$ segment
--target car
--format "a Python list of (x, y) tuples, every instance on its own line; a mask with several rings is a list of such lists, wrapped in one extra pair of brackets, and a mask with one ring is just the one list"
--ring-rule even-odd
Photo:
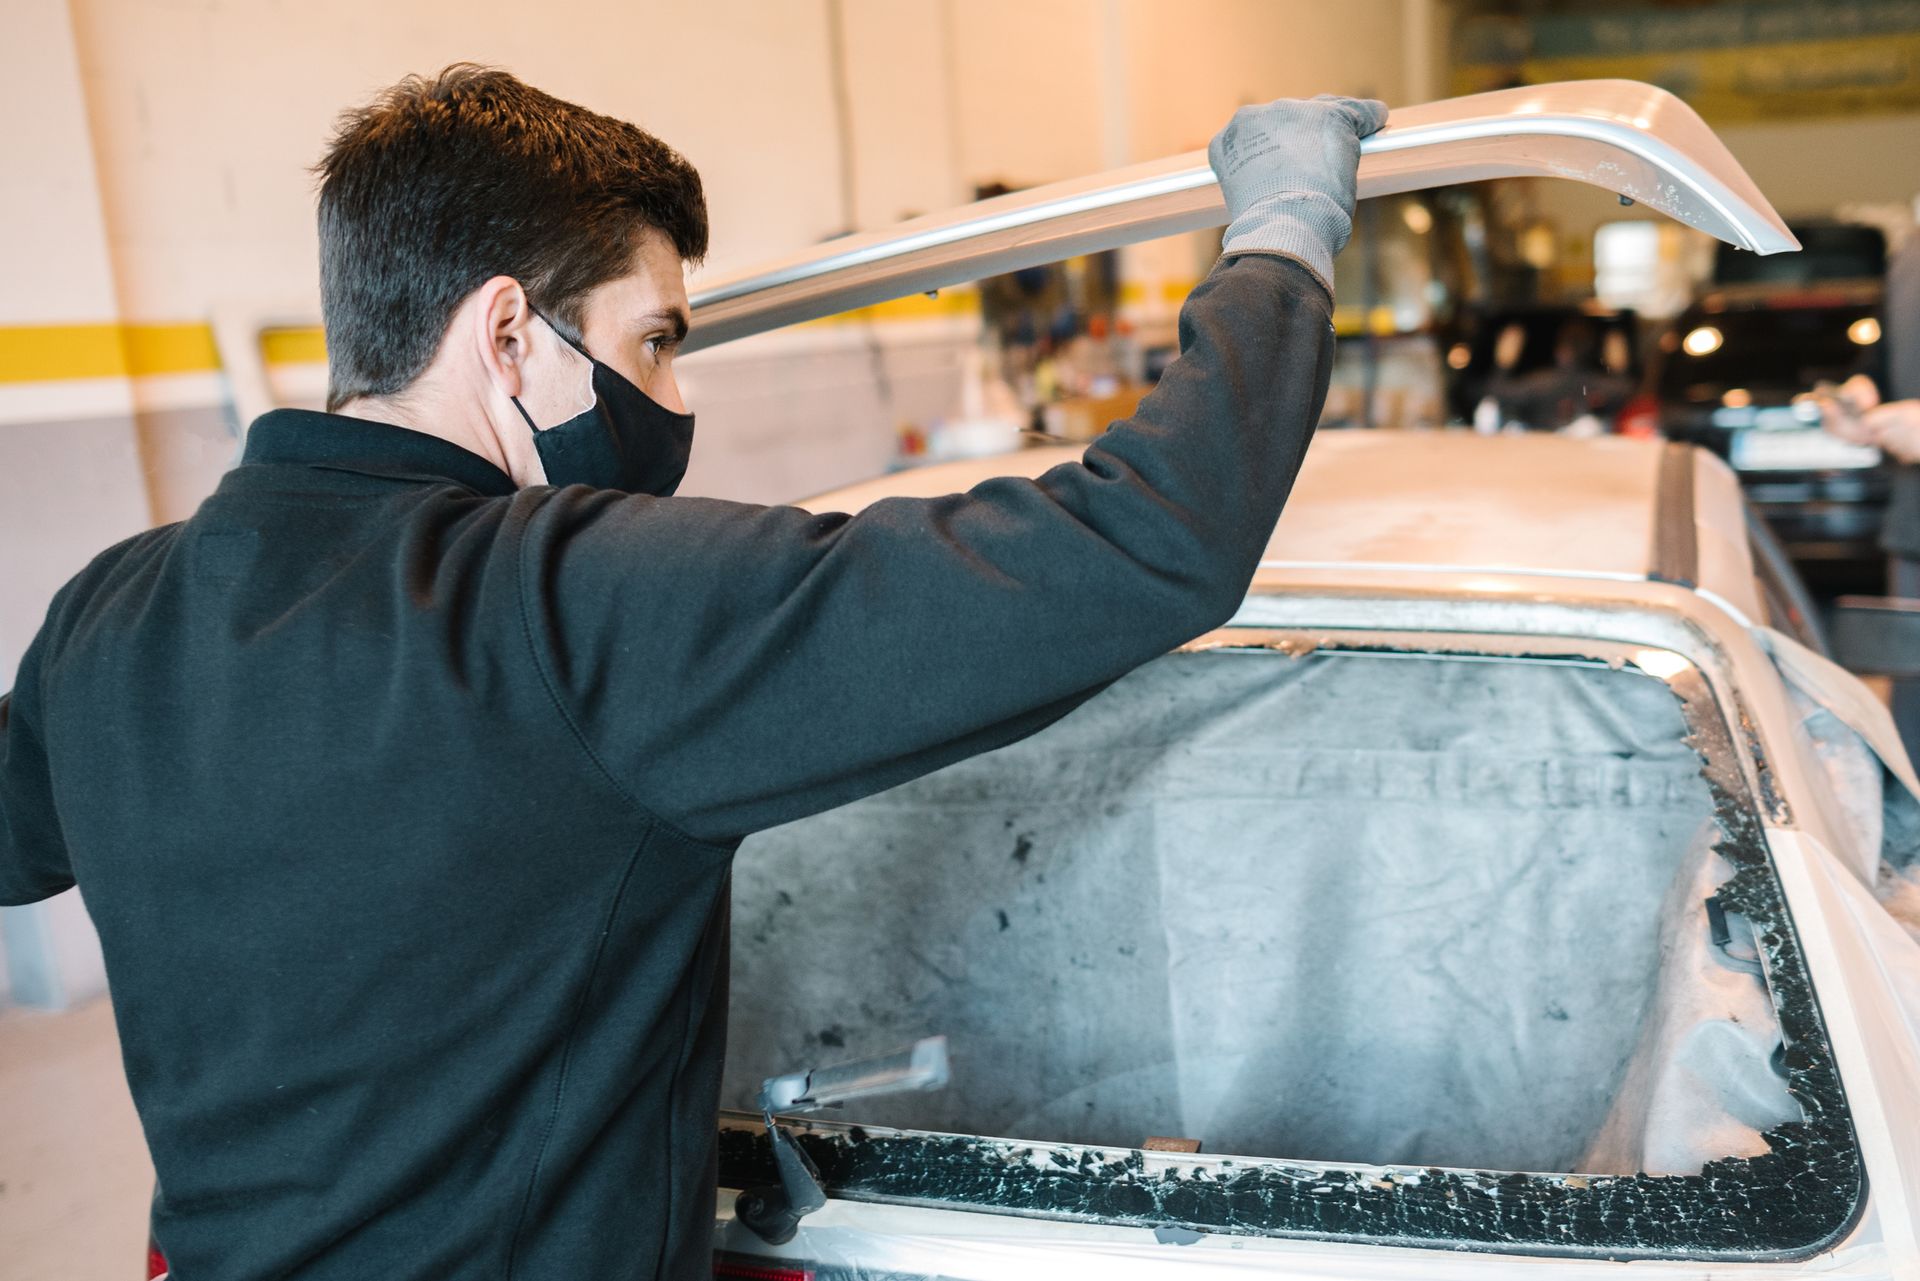
[(1566, 304), (1538, 304), (1530, 307), (1468, 308), (1448, 349), (1448, 406), (1454, 418), (1494, 429), (1561, 430), (1590, 417), (1599, 431), (1610, 431), (1643, 379), (1635, 313), (1629, 310)]
[[(1318, 438), (1243, 605), (1229, 624), (1136, 671), (1033, 738), (746, 842), (736, 861), (731, 1039), (721, 1123), (716, 1275), (760, 1278), (1498, 1274), (1914, 1275), (1920, 1193), (1920, 786), (1883, 706), (1830, 657), (1812, 604), (1726, 464), (1688, 444), (1626, 439), (1356, 431)], [(1657, 89), (1604, 83), (1538, 87), (1396, 115), (1362, 158), (1362, 194), (1524, 170), (1584, 177), (1763, 251), (1793, 240), (1696, 117)], [(1216, 212), (1190, 156), (835, 244), (696, 292), (696, 331), (711, 343), (901, 293), (1160, 232)], [(805, 504), (822, 512), (1040, 474), (1075, 457), (1057, 446), (919, 469), (841, 489)]]
[(1876, 590), (1886, 575), (1878, 538), (1891, 483), (1879, 450), (1843, 441), (1821, 429), (1818, 407), (1803, 396), (1822, 382), (1837, 383), (1862, 370), (1879, 344), (1881, 287), (1877, 279), (1797, 283), (1732, 285), (1710, 290), (1686, 309), (1661, 336), (1652, 359), (1650, 412), (1659, 431), (1668, 438), (1698, 444), (1727, 459), (1811, 586), (1824, 596)]
[[(746, 842), (735, 865), (733, 994), (716, 1247), (740, 1276), (1212, 1276), (1247, 1267), (1331, 1275), (1454, 1273), (1463, 1265), (1417, 1247), (1479, 1251), (1506, 1276), (1565, 1275), (1571, 1259), (1689, 1277), (1762, 1262), (1768, 1276), (1909, 1275), (1920, 1163), (1920, 787), (1883, 706), (1829, 658), (1725, 464), (1692, 446), (1618, 438), (1343, 432), (1317, 439), (1244, 604), (1229, 624), (1140, 669), (1034, 738)], [(928, 1033), (951, 1039), (952, 1079), (945, 1089), (851, 1103), (835, 1120), (777, 1120), (817, 1166), (827, 1197), (786, 1244), (772, 1245), (729, 1213), (737, 1192), (778, 1183), (757, 1092), (768, 1073), (880, 1053)], [(811, 500), (816, 511), (853, 511), (890, 496), (952, 493), (994, 476), (1035, 476), (1076, 456), (1054, 447), (903, 473)]]

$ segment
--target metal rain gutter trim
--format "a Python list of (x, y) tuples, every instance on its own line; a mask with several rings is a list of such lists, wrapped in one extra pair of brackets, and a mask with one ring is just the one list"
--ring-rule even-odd
[[(1798, 249), (1797, 241), (1725, 147), (1691, 109), (1666, 91), (1634, 81), (1597, 79), (1504, 90), (1395, 110), (1383, 130), (1362, 141), (1358, 193), (1365, 198), (1496, 177), (1543, 176), (1587, 182), (1639, 202), (1731, 243), (1763, 254)], [(1224, 224), (1224, 199), (1202, 152), (1191, 153), (1011, 194), (907, 222), (885, 231), (836, 239), (785, 259), (713, 280), (693, 292), (690, 350), (883, 301), (1162, 236)]]

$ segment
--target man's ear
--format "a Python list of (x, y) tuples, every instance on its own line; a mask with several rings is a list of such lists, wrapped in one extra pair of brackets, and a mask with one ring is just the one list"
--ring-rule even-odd
[(473, 310), (469, 320), (471, 341), (481, 368), (503, 395), (514, 397), (521, 395), (525, 368), (531, 348), (531, 327), (536, 318), (523, 288), (517, 280), (507, 276), (496, 276), (483, 283), (470, 298), (467, 305)]

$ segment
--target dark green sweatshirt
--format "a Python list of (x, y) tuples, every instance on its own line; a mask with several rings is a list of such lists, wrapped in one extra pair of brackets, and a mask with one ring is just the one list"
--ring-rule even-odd
[(154, 1230), (180, 1281), (696, 1278), (707, 1275), (715, 1196), (716, 1109), (726, 1023), (729, 861), (742, 836), (876, 791), (1036, 731), (1134, 667), (1225, 621), (1240, 602), (1305, 452), (1330, 375), (1330, 300), (1306, 270), (1282, 257), (1244, 256), (1222, 262), (1183, 310), (1182, 355), (1139, 409), (1072, 464), (942, 498), (885, 500), (857, 515), (514, 484), (480, 457), (426, 434), (339, 416), (276, 410), (253, 425), (244, 458), (192, 518), (110, 548), (60, 592), (0, 709), (0, 903), (25, 904), (79, 884), (103, 943), (127, 1074), (159, 1176)]

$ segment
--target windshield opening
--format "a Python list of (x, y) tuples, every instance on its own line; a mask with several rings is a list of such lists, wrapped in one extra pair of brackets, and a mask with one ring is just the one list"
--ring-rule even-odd
[[(1541, 1195), (1716, 1180), (1780, 1158), (1781, 1141), (1814, 1121), (1783, 1060), (1807, 1046), (1778, 1016), (1779, 930), (1730, 829), (1729, 793), (1703, 772), (1697, 727), (1667, 681), (1602, 663), (1435, 655), (1227, 650), (1173, 655), (1146, 666), (1041, 735), (863, 802), (757, 837), (742, 849), (736, 877), (734, 1013), (725, 1102), (749, 1107), (760, 1077), (944, 1033), (952, 1039), (954, 1081), (945, 1091), (862, 1102), (847, 1119), (864, 1128), (1004, 1139), (1009, 1152), (1077, 1152), (1096, 1167), (1197, 1171), (1264, 1161), (1378, 1169), (1497, 1171), (1539, 1181)], [(1851, 1209), (1838, 1179), (1779, 1228), (1801, 1239)], [(1424, 1236), (1476, 1235), (1465, 1214), (1430, 1219)], [(1141, 1154), (1151, 1137), (1198, 1145), (1199, 1157)], [(1414, 1180), (1377, 1177), (1397, 1198), (1419, 1200)], [(929, 1168), (951, 1166), (952, 1148), (921, 1157)]]

